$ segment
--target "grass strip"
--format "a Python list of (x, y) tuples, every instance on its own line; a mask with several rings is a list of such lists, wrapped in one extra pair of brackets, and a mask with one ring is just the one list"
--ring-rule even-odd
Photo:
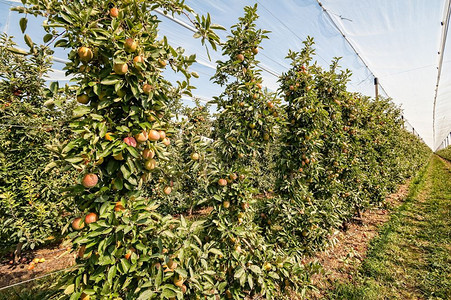
[(451, 299), (451, 262), (450, 258), (451, 232), (451, 174), (449, 165), (434, 155), (426, 166), (411, 184), (409, 194), (406, 200), (392, 215), (390, 220), (381, 229), (378, 237), (371, 241), (367, 258), (353, 278), (348, 282), (336, 284), (334, 289), (329, 292), (329, 299), (414, 299), (418, 298), (435, 299)]

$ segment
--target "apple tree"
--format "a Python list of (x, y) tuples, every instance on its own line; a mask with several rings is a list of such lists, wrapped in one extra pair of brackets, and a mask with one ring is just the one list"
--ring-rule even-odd
[(217, 71), (213, 78), (216, 83), (225, 87), (224, 92), (214, 100), (220, 111), (214, 124), (213, 138), (217, 156), (216, 168), (210, 175), (213, 181), (209, 189), (214, 195), (211, 203), (213, 210), (207, 217), (206, 226), (206, 239), (214, 239), (220, 252), (216, 260), (211, 261), (219, 279), (211, 288), (216, 294), (226, 298), (241, 299), (258, 295), (273, 299), (279, 288), (283, 290), (289, 286), (297, 288), (300, 281), (298, 274), (307, 274), (301, 265), (277, 246), (266, 242), (255, 219), (260, 217), (256, 214), (255, 206), (256, 200), (255, 195), (254, 182), (258, 180), (249, 161), (251, 157), (257, 156), (274, 136), (273, 130), (276, 123), (274, 113), (274, 104), (262, 96), (262, 78), (256, 57), (259, 51), (261, 41), (267, 37), (267, 31), (256, 28), (257, 6), (245, 7), (245, 15), (239, 18), (239, 22), (231, 28), (231, 34), (223, 45), (223, 55), (227, 60), (218, 62)]
[(176, 133), (174, 139), (174, 144), (172, 156), (176, 158), (173, 162), (175, 171), (174, 178), (178, 179), (174, 182), (175, 190), (175, 194), (170, 196), (174, 198), (169, 204), (172, 208), (173, 213), (186, 213), (191, 216), (197, 210), (206, 206), (207, 200), (207, 188), (209, 184), (209, 173), (211, 168), (215, 163), (215, 152), (213, 151), (211, 135), (212, 127), (212, 121), (210, 111), (211, 106), (202, 104), (199, 99), (195, 99), (195, 107), (189, 107), (186, 106), (181, 109), (181, 120), (175, 123)]
[(58, 93), (54, 94), (45, 86), (45, 77), (50, 69), (52, 52), (47, 47), (39, 47), (30, 43), (30, 51), (19, 50), (11, 37), (4, 34), (0, 35), (0, 225), (0, 247), (6, 250), (16, 245), (16, 256), (19, 256), (21, 247), (32, 248), (60, 236), (70, 214), (69, 208), (72, 203), (70, 198), (61, 199), (59, 190), (68, 186), (73, 179), (73, 172), (67, 172), (58, 167), (52, 172), (47, 172), (46, 165), (54, 161), (46, 146), (49, 140), (63, 140), (69, 136), (67, 126), (72, 106), (66, 99), (65, 95), (60, 95), (56, 84), (51, 85), (52, 90)]
[[(78, 251), (77, 268), (67, 278), (65, 294), (71, 295), (71, 299), (113, 297), (148, 299), (155, 298), (170, 299), (200, 289), (198, 274), (188, 273), (190, 267), (201, 254), (201, 245), (193, 246), (191, 235), (199, 223), (188, 225), (184, 220), (159, 214), (156, 200), (159, 192), (170, 194), (170, 184), (167, 180), (164, 162), (169, 160), (168, 149), (171, 145), (171, 102), (185, 94), (190, 95), (189, 73), (188, 68), (195, 60), (195, 55), (185, 56), (181, 48), (174, 49), (165, 37), (157, 36), (159, 21), (154, 12), (157, 8), (169, 14), (186, 16), (198, 30), (197, 36), (215, 48), (219, 37), (212, 31), (221, 27), (210, 23), (210, 18), (198, 15), (182, 2), (173, 0), (159, 0), (150, 2), (134, 0), (116, 1), (52, 1), (30, 0), (16, 10), (26, 14), (43, 16), (46, 20), (44, 27), (47, 32), (44, 41), (68, 50), (69, 61), (65, 68), (67, 75), (72, 75), (77, 87), (77, 100), (80, 104), (74, 110), (70, 127), (74, 137), (62, 147), (61, 156), (79, 172), (77, 183), (70, 190), (81, 213), (71, 223), (73, 230), (69, 235)], [(142, 184), (161, 178), (159, 189), (146, 197), (142, 197)], [(167, 69), (182, 73), (185, 77), (175, 85), (164, 79), (163, 72)], [(189, 277), (194, 281), (188, 286), (184, 282)]]

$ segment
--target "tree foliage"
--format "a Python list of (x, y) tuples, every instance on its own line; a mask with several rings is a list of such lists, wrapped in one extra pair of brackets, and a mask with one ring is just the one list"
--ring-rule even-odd
[(449, 146), (436, 152), (438, 155), (450, 161), (451, 161), (451, 147)]
[(45, 76), (50, 67), (50, 51), (45, 47), (35, 48), (33, 52), (27, 53), (18, 50), (10, 37), (3, 34), (0, 38), (0, 197), (0, 248), (7, 249), (16, 245), (32, 248), (43, 243), (54, 235), (60, 236), (67, 222), (70, 211), (70, 199), (61, 195), (60, 190), (68, 185), (74, 175), (59, 168), (50, 173), (45, 167), (53, 161), (53, 157), (46, 147), (49, 141), (65, 139), (69, 132), (62, 130), (55, 130), (64, 126), (71, 108), (64, 98), (56, 95), (54, 100), (47, 100), (52, 93), (45, 85)]

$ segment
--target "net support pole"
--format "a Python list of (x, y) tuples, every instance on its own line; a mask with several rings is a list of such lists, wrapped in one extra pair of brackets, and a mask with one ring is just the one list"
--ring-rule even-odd
[(379, 84), (378, 79), (376, 76), (374, 79), (375, 90), (375, 94), (376, 100), (378, 99), (379, 95), (379, 90), (378, 86)]

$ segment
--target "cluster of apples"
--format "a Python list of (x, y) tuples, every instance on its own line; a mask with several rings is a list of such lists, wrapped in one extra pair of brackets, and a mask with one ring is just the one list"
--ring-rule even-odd
[(27, 270), (33, 270), (39, 262), (40, 263), (44, 263), (46, 261), (45, 258), (34, 258), (30, 263), (28, 266)]

